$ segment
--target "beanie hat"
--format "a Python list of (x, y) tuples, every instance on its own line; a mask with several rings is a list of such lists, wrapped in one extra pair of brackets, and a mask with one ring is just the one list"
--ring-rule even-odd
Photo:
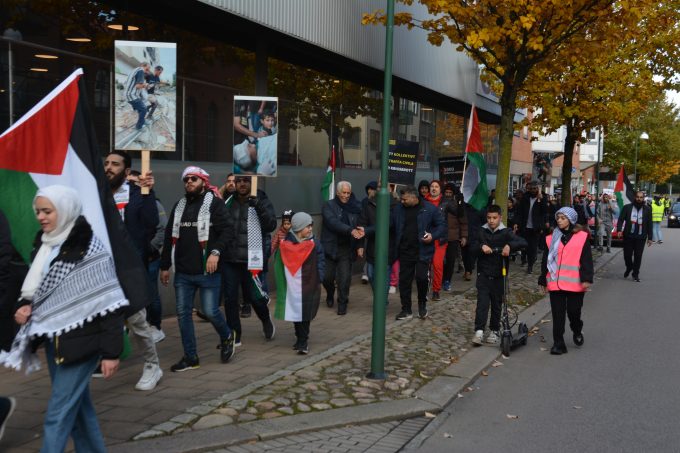
[(425, 186), (428, 187), (428, 191), (429, 189), (430, 183), (426, 180), (421, 180), (418, 185), (418, 191), (420, 191), (421, 187)]
[(569, 220), (572, 225), (577, 223), (578, 215), (577, 213), (573, 208), (569, 207), (563, 207), (557, 211), (555, 215), (556, 220), (559, 214), (563, 214)]
[(294, 214), (293, 210), (284, 210), (281, 216), (282, 220), (288, 220), (290, 221)]
[(308, 213), (304, 212), (297, 212), (292, 216), (291, 223), (291, 228), (293, 232), (297, 232), (312, 224), (313, 224), (313, 219)]
[(365, 186), (365, 190), (367, 194), (368, 192), (369, 189), (377, 190), (377, 182), (375, 181), (371, 181)]

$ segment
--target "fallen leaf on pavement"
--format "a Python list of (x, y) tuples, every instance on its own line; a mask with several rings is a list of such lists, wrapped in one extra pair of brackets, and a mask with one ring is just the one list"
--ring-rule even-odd
[(434, 414), (429, 412), (425, 412), (424, 415), (427, 418), (434, 418), (437, 416)]
[(574, 409), (582, 409), (582, 406), (573, 406)]
[(458, 393), (457, 396), (459, 398), (464, 398), (464, 395), (460, 393)]
[(542, 347), (539, 349), (542, 351), (548, 351), (548, 348)]
[(466, 392), (471, 392), (475, 390), (473, 387), (470, 386), (466, 388), (465, 391)]
[(503, 363), (496, 360), (492, 363), (493, 364), (490, 366), (495, 367), (503, 366)]
[(542, 342), (546, 342), (545, 338), (542, 334), (540, 337), (540, 341)]
[(482, 376), (487, 376), (489, 375), (487, 371), (483, 370), (481, 373)]
[(518, 415), (506, 414), (506, 417), (509, 419), (518, 419), (519, 417)]
[(420, 372), (419, 375), (424, 379), (430, 379), (430, 376), (427, 375), (422, 372)]
[(548, 323), (552, 321), (549, 319), (543, 319), (540, 322), (541, 324), (546, 323)]
[(448, 433), (444, 433), (444, 437), (446, 438), (450, 438), (454, 437), (452, 435)]

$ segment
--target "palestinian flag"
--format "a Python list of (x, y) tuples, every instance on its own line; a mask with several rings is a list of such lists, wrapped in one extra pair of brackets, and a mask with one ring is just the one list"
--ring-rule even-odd
[(275, 318), (293, 322), (310, 321), (314, 319), (318, 310), (321, 293), (317, 264), (317, 256), (315, 250), (315, 244), (313, 240), (309, 240), (297, 243), (283, 239), (274, 256), (274, 267), (277, 295), (275, 310)]
[(92, 227), (95, 234), (113, 254), (119, 280), (132, 307), (139, 309), (147, 305), (150, 299), (146, 270), (129, 237), (116, 206), (105, 175), (101, 156), (99, 152), (86, 99), (82, 69), (78, 69), (0, 136), (0, 207), (10, 223), (13, 245), (27, 262), (39, 227), (31, 202), (39, 188), (56, 184), (72, 187), (80, 194), (84, 215)]
[(332, 147), (330, 160), (328, 165), (326, 174), (323, 181), (321, 189), (322, 199), (323, 202), (334, 199), (335, 193), (335, 172), (336, 166), (335, 153), (335, 149), (336, 148)]
[(624, 166), (622, 165), (617, 177), (616, 185), (615, 186), (614, 191), (619, 209), (619, 213), (625, 205), (633, 202), (635, 196), (635, 192), (633, 187), (626, 174)]
[(483, 154), (483, 148), (480, 130), (475, 106), (472, 107), (465, 153), (467, 161), (466, 169), (463, 176), (462, 189), (465, 201), (477, 210), (481, 210), (487, 206), (489, 193), (488, 193), (486, 173), (486, 166)]

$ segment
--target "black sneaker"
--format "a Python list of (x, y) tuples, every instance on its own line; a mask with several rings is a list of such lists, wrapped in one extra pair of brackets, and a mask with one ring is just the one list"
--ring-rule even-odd
[(576, 346), (582, 346), (584, 343), (584, 337), (582, 333), (574, 333), (573, 336), (573, 340)]
[(293, 350), (298, 351), (299, 351), (300, 346), (301, 342), (298, 338), (293, 346)]
[(308, 354), (309, 352), (308, 344), (306, 340), (302, 340), (304, 341), (301, 341), (298, 349), (297, 349), (299, 354), (304, 355)]
[(185, 371), (199, 368), (200, 366), (198, 357), (191, 359), (183, 356), (178, 363), (171, 366), (171, 372), (181, 372)]
[(4, 432), (6, 424), (16, 407), (16, 400), (11, 397), (0, 397), (0, 440), (2, 439)]
[(347, 304), (338, 304), (337, 313), (337, 314), (341, 316), (346, 315), (347, 311)]
[(269, 317), (264, 321), (263, 322), (263, 333), (267, 341), (273, 340), (275, 333), (276, 330), (274, 325), (271, 319), (271, 315), (269, 315)]
[(234, 354), (234, 335), (232, 332), (227, 339), (222, 342), (221, 347), (220, 358), (222, 363), (227, 363), (231, 358)]
[(331, 299), (326, 299), (326, 301), (327, 307), (332, 308), (334, 304), (334, 302), (333, 298), (329, 298)]
[(402, 311), (396, 316), (396, 320), (405, 320), (412, 319), (413, 315), (412, 316), (412, 312), (404, 310), (400, 310)]
[(242, 346), (241, 339), (241, 332), (236, 331), (235, 334), (235, 340), (234, 345), (235, 347), (239, 347)]
[(425, 303), (419, 303), (418, 314), (418, 315), (420, 319), (424, 319), (428, 317), (428, 311)]
[(440, 293), (438, 291), (434, 291), (432, 294), (432, 300), (435, 301), (439, 301), (441, 300)]
[(95, 370), (92, 375), (93, 378), (103, 378), (104, 376), (102, 372), (101, 365), (101, 363), (100, 363)]
[(246, 304), (241, 306), (240, 315), (241, 318), (247, 318), (251, 317), (252, 313), (251, 308), (249, 304)]

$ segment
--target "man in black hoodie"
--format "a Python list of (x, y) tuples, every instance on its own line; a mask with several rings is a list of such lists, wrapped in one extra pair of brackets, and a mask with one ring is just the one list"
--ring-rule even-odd
[(653, 237), (652, 210), (644, 201), (644, 192), (637, 191), (633, 203), (624, 206), (618, 218), (617, 227), (617, 231), (623, 232), (623, 241), (624, 257), (626, 268), (623, 278), (627, 278), (631, 272), (634, 280), (638, 282), (642, 256), (644, 251), (645, 243), (651, 247)]
[(202, 312), (206, 315), (220, 337), (221, 360), (224, 364), (232, 357), (234, 349), (234, 337), (224, 317), (219, 309), (221, 286), (221, 275), (219, 269), (227, 243), (231, 242), (233, 235), (227, 226), (226, 210), (217, 189), (209, 183), (209, 175), (199, 167), (190, 166), (185, 169), (182, 176), (186, 193), (174, 206), (168, 219), (161, 259), (161, 283), (167, 287), (170, 278), (169, 267), (175, 266), (175, 284), (177, 316), (181, 335), (184, 354), (180, 361), (171, 367), (171, 371), (178, 372), (199, 368), (199, 362), (192, 318), (193, 304), (196, 290), (200, 290)]

